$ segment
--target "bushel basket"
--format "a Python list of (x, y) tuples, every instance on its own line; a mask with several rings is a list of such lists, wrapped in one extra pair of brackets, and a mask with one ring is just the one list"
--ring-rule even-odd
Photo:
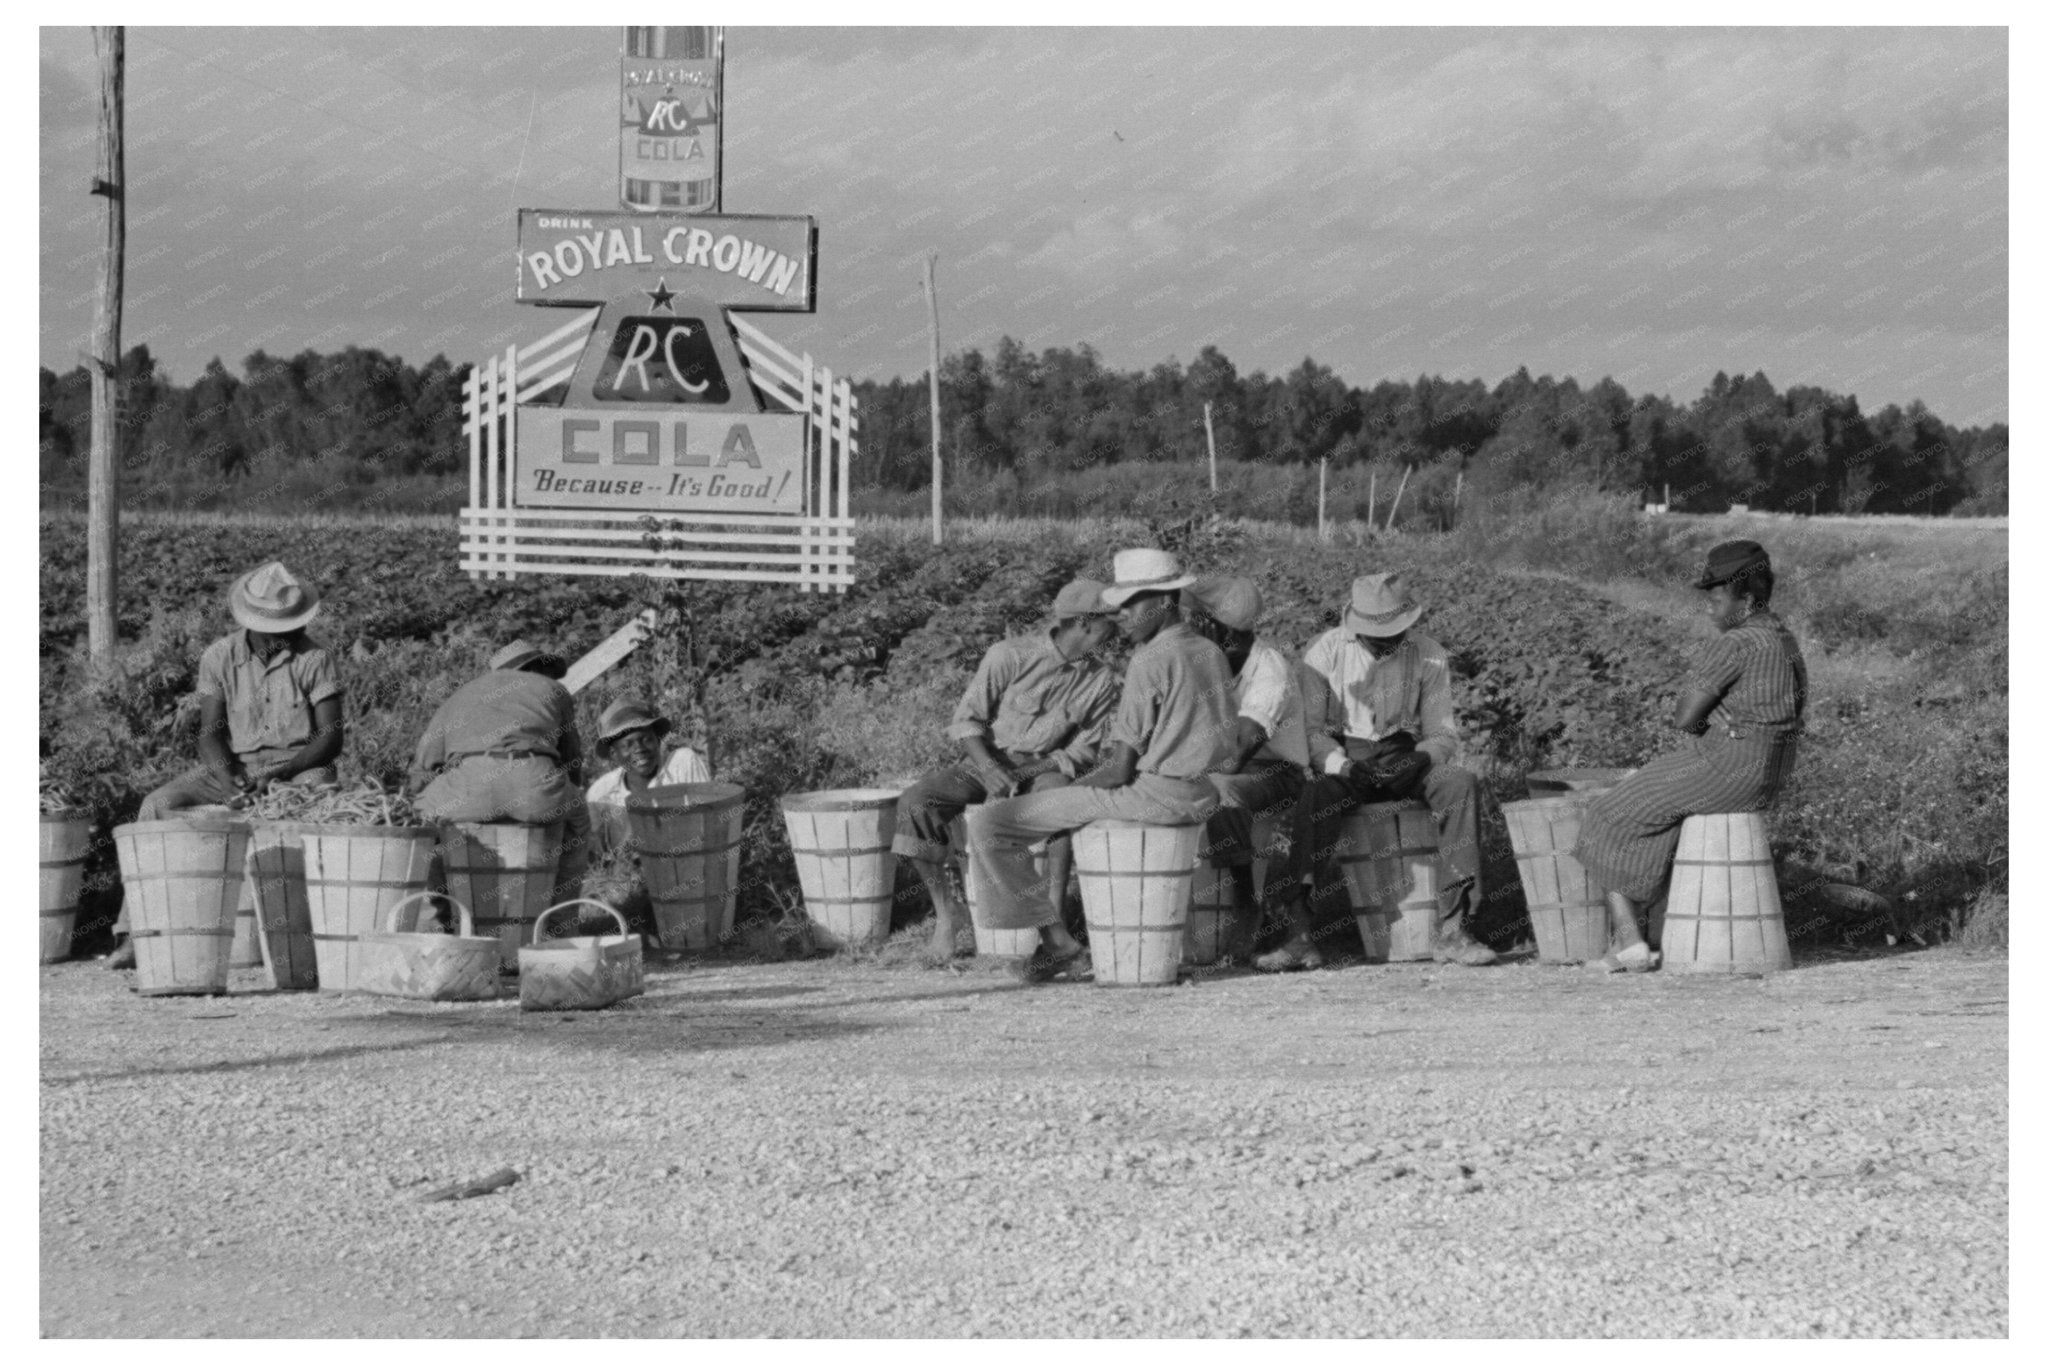
[[(641, 942), (614, 908), (601, 901), (580, 898), (551, 907), (534, 921), (533, 944), (519, 948), (520, 1006), (522, 1010), (598, 1010), (645, 991)], [(620, 933), (549, 939), (543, 937), (546, 921), (557, 913), (584, 905), (596, 906), (616, 920)]]
[[(432, 1001), (469, 1001), (497, 999), (501, 949), (497, 937), (475, 937), (471, 910), (459, 900), (442, 893), (421, 892), (397, 901), (387, 912), (384, 931), (362, 934), (359, 940), (360, 968), (357, 984), (360, 989), (377, 994)], [(431, 903), (437, 896), (448, 901), (458, 913), (458, 926), (456, 934), (428, 933), (400, 930), (401, 914), (417, 902)], [(403, 922), (416, 926), (419, 912), (413, 908)]]

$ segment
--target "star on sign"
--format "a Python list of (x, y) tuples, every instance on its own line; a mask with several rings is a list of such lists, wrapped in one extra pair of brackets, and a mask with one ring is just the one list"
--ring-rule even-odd
[(641, 290), (651, 299), (652, 308), (672, 310), (672, 301), (676, 294), (666, 288), (665, 277), (657, 280), (657, 288), (652, 291)]

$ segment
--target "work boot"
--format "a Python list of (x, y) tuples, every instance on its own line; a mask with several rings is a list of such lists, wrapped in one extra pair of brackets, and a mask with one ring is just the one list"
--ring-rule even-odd
[(124, 936), (112, 952), (104, 961), (104, 965), (111, 970), (133, 970), (135, 966), (135, 950), (131, 939)]
[(1469, 966), (1491, 965), (1498, 960), (1495, 951), (1474, 939), (1459, 920), (1451, 920), (1439, 924), (1431, 950), (1432, 961)]

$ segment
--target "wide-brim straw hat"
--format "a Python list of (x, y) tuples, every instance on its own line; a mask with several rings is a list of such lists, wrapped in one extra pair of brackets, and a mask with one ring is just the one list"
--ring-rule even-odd
[(232, 617), (245, 628), (259, 633), (282, 634), (300, 629), (313, 620), (318, 613), (319, 599), (317, 592), (294, 575), (280, 562), (272, 561), (237, 578), (228, 595)]
[(621, 700), (609, 705), (600, 717), (598, 739), (601, 744), (607, 744), (633, 731), (652, 728), (658, 738), (671, 732), (671, 723), (665, 718), (658, 715), (645, 705), (631, 701)]
[(1253, 631), (1263, 609), (1262, 597), (1256, 585), (1249, 579), (1231, 576), (1208, 576), (1200, 578), (1183, 592), (1183, 598), (1191, 599), (1211, 618), (1227, 628), (1238, 631)]
[(1770, 557), (1761, 545), (1751, 540), (1736, 540), (1715, 545), (1709, 552), (1706, 566), (1694, 584), (1697, 589), (1707, 589), (1737, 581), (1758, 568), (1769, 569), (1771, 565)]
[(1350, 601), (1344, 617), (1345, 628), (1351, 632), (1377, 638), (1389, 637), (1403, 633), (1418, 621), (1425, 610), (1414, 599), (1402, 575), (1397, 572), (1361, 576), (1353, 581)]
[(1177, 558), (1168, 551), (1147, 548), (1118, 551), (1113, 558), (1114, 584), (1103, 590), (1102, 601), (1113, 610), (1119, 608), (1132, 597), (1141, 593), (1177, 591), (1193, 583), (1196, 577), (1184, 573)]
[(538, 662), (543, 665), (542, 671), (554, 671), (556, 676), (566, 669), (566, 664), (560, 655), (548, 652), (523, 640), (515, 640), (502, 648), (491, 657), (488, 667), (492, 670), (520, 670)]

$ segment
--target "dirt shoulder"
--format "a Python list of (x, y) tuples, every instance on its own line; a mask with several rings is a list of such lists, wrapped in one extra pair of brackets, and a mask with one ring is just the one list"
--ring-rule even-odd
[[(41, 1322), (45, 1336), (1004, 1335), (2005, 1335), (2008, 1311), (2006, 958), (1946, 950), (1814, 960), (1776, 976), (1601, 978), (1524, 961), (1489, 969), (1363, 966), (1283, 978), (1215, 974), (1172, 989), (1020, 988), (986, 972), (896, 969), (829, 961), (656, 970), (647, 996), (598, 1015), (523, 1015), (513, 1003), (436, 1007), (357, 996), (271, 995), (252, 971), (227, 998), (142, 1000), (95, 963), (44, 968), (41, 979)], [(485, 1199), (424, 1205), (423, 1190), (509, 1165), (522, 1181)]]

